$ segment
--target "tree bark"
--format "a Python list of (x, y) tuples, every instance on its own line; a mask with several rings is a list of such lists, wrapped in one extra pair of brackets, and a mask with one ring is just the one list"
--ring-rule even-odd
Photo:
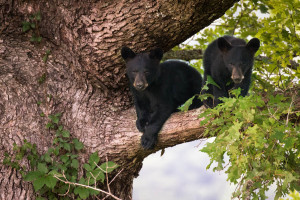
[[(45, 127), (49, 114), (62, 113), (62, 122), (66, 129), (70, 131), (72, 136), (77, 138), (84, 143), (86, 150), (83, 160), (92, 152), (98, 151), (104, 162), (106, 158), (119, 164), (123, 170), (111, 187), (113, 194), (123, 199), (131, 199), (133, 178), (138, 175), (143, 159), (150, 154), (160, 149), (196, 139), (202, 137), (203, 127), (199, 127), (198, 110), (174, 114), (165, 125), (159, 136), (158, 146), (152, 151), (144, 151), (140, 145), (140, 135), (135, 126), (136, 116), (131, 99), (125, 74), (125, 65), (121, 59), (120, 52), (121, 47), (126, 45), (138, 52), (148, 50), (153, 47), (160, 46), (166, 51), (188, 38), (224, 14), (226, 10), (232, 6), (236, 0), (212, 1), (198, 0), (175, 0), (153, 1), (149, 0), (133, 1), (128, 0), (118, 1), (114, 0), (74, 1), (55, 0), (25, 1), (18, 0), (10, 1), (0, 1), (0, 155), (0, 199), (34, 199), (34, 192), (31, 184), (22, 180), (20, 174), (8, 167), (3, 165), (4, 152), (12, 153), (14, 143), (21, 145), (24, 139), (37, 145), (39, 152), (43, 153), (50, 147), (53, 136)], [(22, 22), (30, 20), (30, 16), (40, 11), (42, 21), (35, 21), (36, 28), (27, 32), (22, 32)], [(41, 43), (30, 42), (33, 32), (42, 38)], [(48, 50), (52, 51), (46, 62), (42, 60)], [(40, 117), (43, 112), (46, 117)], [(40, 80), (44, 75), (45, 81)]]
[(175, 51), (171, 50), (165, 53), (163, 57), (163, 60), (174, 59), (178, 59), (188, 61), (196, 59), (202, 59), (203, 55), (203, 53), (201, 49), (194, 49), (192, 50), (183, 50)]

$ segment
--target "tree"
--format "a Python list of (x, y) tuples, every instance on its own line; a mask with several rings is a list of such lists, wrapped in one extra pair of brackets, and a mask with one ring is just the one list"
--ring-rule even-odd
[[(13, 155), (14, 143), (18, 145), (26, 144), (29, 149), (35, 148), (26, 142), (37, 145), (37, 151), (41, 154), (46, 152), (51, 145), (51, 141), (56, 139), (55, 129), (68, 138), (68, 132), (58, 125), (58, 120), (71, 133), (72, 137), (77, 138), (86, 146), (85, 152), (80, 155), (81, 163), (88, 159), (88, 155), (97, 151), (100, 158), (103, 162), (107, 159), (115, 162), (123, 169), (110, 186), (111, 193), (123, 199), (130, 199), (131, 195), (133, 178), (138, 175), (143, 159), (148, 155), (160, 149), (198, 138), (202, 136), (203, 127), (198, 126), (199, 120), (191, 121), (194, 112), (180, 113), (175, 115), (169, 120), (161, 134), (157, 148), (151, 152), (142, 150), (139, 143), (141, 134), (136, 130), (134, 123), (135, 117), (125, 75), (124, 64), (120, 57), (120, 48), (124, 45), (130, 46), (137, 51), (147, 50), (155, 46), (160, 46), (166, 51), (182, 42), (224, 14), (224, 12), (234, 4), (235, 0), (213, 1), (203, 1), (199, 0), (187, 1), (168, 0), (164, 1), (61, 1), (0, 1), (0, 21), (1, 25), (0, 48), (1, 55), (0, 64), (0, 128), (1, 134), (0, 146), (1, 150), (0, 155), (0, 199), (32, 199), (35, 195), (31, 183), (25, 182), (20, 174), (13, 168), (2, 163), (4, 159)], [(40, 171), (47, 171), (47, 166), (40, 163), (38, 167)], [(29, 167), (28, 161), (21, 159), (22, 165)], [(48, 123), (50, 117), (52, 124)], [(65, 151), (69, 151), (66, 145)], [(38, 154), (34, 154), (38, 160)]]

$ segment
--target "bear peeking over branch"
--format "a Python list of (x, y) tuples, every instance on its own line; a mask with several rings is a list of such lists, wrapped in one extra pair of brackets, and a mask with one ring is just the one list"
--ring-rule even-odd
[(204, 81), (207, 81), (207, 77), (211, 76), (214, 81), (219, 87), (215, 85), (209, 84), (209, 89), (205, 92), (213, 95), (215, 99), (209, 98), (203, 103), (209, 107), (214, 107), (220, 103), (219, 97), (229, 97), (228, 91), (234, 88), (241, 88), (241, 95), (246, 96), (250, 87), (253, 64), (254, 60), (254, 56), (260, 46), (260, 41), (256, 38), (251, 39), (247, 44), (243, 39), (236, 38), (231, 36), (225, 36), (217, 39), (212, 42), (207, 48), (204, 53), (203, 59), (204, 71)]
[[(121, 54), (126, 63), (127, 76), (130, 82), (130, 87), (134, 100), (134, 104), (136, 109), (137, 117), (136, 125), (138, 130), (143, 133), (141, 140), (141, 144), (144, 149), (153, 149), (157, 141), (158, 134), (166, 120), (168, 119), (173, 112), (176, 112), (178, 107), (195, 95), (200, 93), (202, 85), (202, 78), (200, 74), (197, 70), (183, 62), (174, 60), (161, 63), (160, 62), (163, 56), (163, 51), (159, 48), (149, 51), (151, 52), (137, 54), (127, 47), (122, 47)], [(199, 107), (203, 104), (198, 98), (194, 98), (193, 102), (190, 107), (190, 109)]]

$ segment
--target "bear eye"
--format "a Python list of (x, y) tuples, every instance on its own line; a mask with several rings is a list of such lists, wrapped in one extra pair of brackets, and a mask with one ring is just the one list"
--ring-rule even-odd
[(149, 75), (151, 73), (149, 71), (145, 71), (144, 73), (145, 75)]
[(134, 74), (136, 74), (138, 72), (135, 70), (131, 72)]

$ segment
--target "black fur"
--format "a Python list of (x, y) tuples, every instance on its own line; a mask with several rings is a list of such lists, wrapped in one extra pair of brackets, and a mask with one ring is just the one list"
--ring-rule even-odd
[[(129, 77), (131, 91), (133, 95), (137, 116), (136, 125), (139, 131), (143, 133), (141, 140), (142, 146), (146, 149), (154, 148), (157, 141), (158, 134), (165, 122), (173, 112), (177, 111), (177, 108), (194, 95), (200, 93), (202, 82), (202, 78), (198, 71), (185, 63), (180, 61), (167, 61), (160, 64), (163, 55), (163, 51), (158, 48), (146, 53), (135, 54), (132, 50), (127, 47), (123, 47), (121, 51), (122, 56), (126, 63), (127, 76)], [(203, 103), (195, 97), (193, 103), (190, 107), (190, 109), (200, 107)]]
[(229, 97), (228, 91), (233, 88), (241, 87), (241, 95), (246, 96), (250, 87), (254, 56), (256, 52), (260, 46), (260, 41), (256, 38), (251, 39), (248, 43), (241, 39), (230, 36), (225, 36), (219, 38), (211, 43), (205, 51), (203, 59), (204, 69), (204, 81), (206, 81), (209, 74), (213, 79), (220, 87), (220, 88), (210, 84), (207, 93), (213, 94), (214, 99), (210, 98), (204, 102), (206, 106), (213, 107), (220, 103), (219, 97)]

